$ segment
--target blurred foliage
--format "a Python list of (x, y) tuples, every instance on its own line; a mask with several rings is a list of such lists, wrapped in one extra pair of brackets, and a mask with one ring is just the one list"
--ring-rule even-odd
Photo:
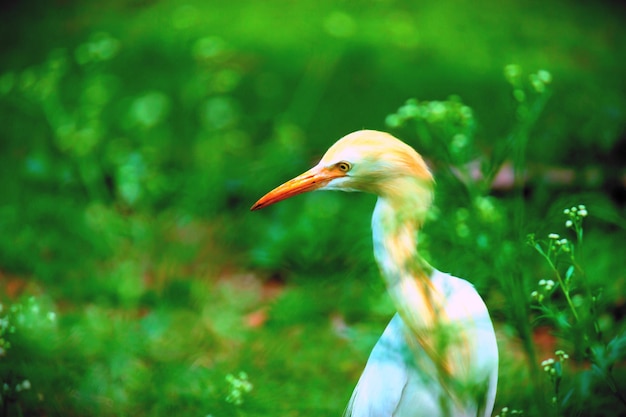
[[(446, 2), (385, 0), (362, 3), (305, 0), (300, 2), (116, 1), (103, 4), (87, 2), (19, 3), (0, 5), (0, 115), (0, 177), (0, 374), (2, 415), (340, 415), (370, 349), (393, 311), (372, 259), (369, 222), (374, 197), (331, 193), (306, 195), (252, 215), (247, 208), (266, 191), (308, 168), (339, 136), (361, 128), (388, 129), (416, 147), (435, 168), (438, 185), (436, 204), (421, 240), (422, 252), (439, 268), (470, 279), (484, 296), (498, 326), (502, 356), (497, 410), (522, 409), (526, 415), (605, 415), (613, 410), (611, 388), (587, 368), (583, 355), (568, 361), (560, 392), (577, 393), (557, 409), (551, 405), (552, 389), (539, 364), (558, 348), (572, 352), (570, 340), (531, 310), (531, 294), (552, 272), (524, 241), (529, 233), (547, 237), (561, 221), (563, 208), (584, 203), (592, 214), (585, 225), (585, 277), (593, 289), (603, 289), (594, 309), (608, 342), (596, 354), (598, 370), (614, 367), (617, 382), (623, 374), (624, 286), (620, 249), (625, 243), (626, 37), (623, 6), (610, 3), (515, 1)], [(567, 299), (557, 295), (551, 300), (557, 312), (567, 308)]]

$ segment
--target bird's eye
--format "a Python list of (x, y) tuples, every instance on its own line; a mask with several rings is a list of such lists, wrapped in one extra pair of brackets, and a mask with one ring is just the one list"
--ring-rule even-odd
[(351, 167), (351, 164), (345, 161), (342, 161), (336, 164), (336, 165), (339, 170), (343, 172), (347, 172), (350, 171)]

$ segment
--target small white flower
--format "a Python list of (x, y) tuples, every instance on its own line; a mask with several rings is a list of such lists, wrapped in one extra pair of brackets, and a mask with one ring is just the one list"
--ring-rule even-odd
[(559, 234), (553, 233), (551, 233), (547, 236), (551, 239), (556, 240), (560, 238)]
[(565, 225), (567, 228), (571, 228), (573, 226), (573, 222), (571, 220), (567, 220), (565, 223)]
[(560, 360), (565, 360), (569, 358), (569, 355), (564, 351), (560, 349), (556, 351), (555, 350), (555, 355), (559, 356), (562, 359)]

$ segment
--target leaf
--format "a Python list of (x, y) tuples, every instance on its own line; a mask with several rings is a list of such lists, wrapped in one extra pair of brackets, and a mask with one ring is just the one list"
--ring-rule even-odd
[(575, 270), (574, 265), (570, 265), (565, 274), (565, 282), (568, 283), (574, 274)]
[(537, 251), (542, 255), (545, 257), (547, 257), (546, 253), (544, 251), (539, 242), (536, 242), (534, 246)]
[(626, 358), (626, 331), (621, 334), (616, 336), (608, 343), (606, 352), (607, 360), (610, 366), (617, 362)]

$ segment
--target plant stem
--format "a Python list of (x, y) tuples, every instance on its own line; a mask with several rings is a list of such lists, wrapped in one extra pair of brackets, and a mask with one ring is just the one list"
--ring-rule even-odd
[(569, 289), (564, 282), (559, 271), (555, 266), (549, 258), (548, 261), (551, 267), (555, 271), (555, 275), (562, 289), (568, 304), (570, 308), (577, 323), (581, 322), (580, 321), (578, 314), (569, 293)]

